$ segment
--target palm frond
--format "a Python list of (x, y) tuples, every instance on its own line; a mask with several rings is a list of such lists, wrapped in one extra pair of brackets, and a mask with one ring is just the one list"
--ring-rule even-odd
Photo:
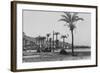
[(61, 15), (64, 19), (69, 20), (69, 18), (65, 15)]
[(58, 21), (63, 21), (67, 23), (69, 23), (69, 20), (65, 19), (61, 19)]
[(46, 34), (47, 36), (48, 38), (50, 35), (50, 33)]
[(59, 32), (55, 32), (55, 35), (61, 34)]
[(81, 21), (85, 20), (82, 18), (78, 18), (74, 19), (74, 23), (76, 21), (82, 20)]
[(75, 19), (80, 18), (76, 15), (79, 13), (73, 13), (72, 20), (73, 23)]
[(71, 18), (71, 12), (64, 12), (68, 18)]
[(81, 18), (78, 18), (80, 17), (76, 15), (79, 13), (74, 13), (72, 17), (72, 22), (75, 22), (81, 20), (83, 21), (85, 19)]
[(72, 16), (72, 13), (70, 12), (64, 12), (68, 18), (71, 23)]
[(73, 15), (73, 17), (78, 15), (78, 12), (74, 12)]
[[(79, 18), (78, 13), (79, 12), (65, 12), (64, 11), (65, 15), (61, 15), (63, 18), (58, 21), (62, 21), (67, 22), (65, 23), (69, 25), (67, 25), (70, 29), (71, 30), (75, 29), (76, 27), (74, 24), (74, 22), (76, 22), (80, 20), (84, 21), (82, 20), (85, 20), (83, 18)], [(64, 26), (66, 26), (65, 24)]]

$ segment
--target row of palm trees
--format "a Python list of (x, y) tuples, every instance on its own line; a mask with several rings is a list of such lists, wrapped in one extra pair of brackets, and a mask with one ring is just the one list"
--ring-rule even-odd
[[(50, 38), (49, 37), (50, 37), (51, 34), (49, 32), (47, 35), (47, 44), (50, 43), (50, 47), (51, 49), (51, 43), (52, 43), (52, 49), (54, 53), (54, 47), (56, 49), (60, 47), (58, 47), (59, 45), (58, 35), (61, 33), (57, 32), (54, 32), (53, 30), (53, 38)], [(63, 48), (61, 49), (64, 49), (65, 42), (65, 38), (69, 37), (65, 35), (62, 35), (61, 37), (63, 40)], [(56, 36), (56, 40), (54, 41), (54, 36)], [(50, 41), (49, 43), (48, 38), (51, 40)], [(48, 47), (49, 49), (49, 44)], [(56, 46), (55, 44), (56, 42)], [(51, 42), (51, 41), (52, 41), (52, 42)]]
[[(57, 32), (54, 32), (53, 30), (53, 34), (52, 39), (50, 36), (52, 35), (49, 33), (47, 33), (45, 38), (45, 36), (39, 36), (34, 39), (38, 40), (36, 41), (40, 43), (39, 44), (40, 49), (41, 49), (41, 45), (46, 45), (48, 46), (46, 48), (50, 50), (52, 49), (54, 52), (54, 48), (57, 49), (59, 45), (58, 35), (61, 33)], [(63, 47), (64, 49), (65, 39), (65, 38), (69, 37), (65, 35), (62, 35), (61, 37), (63, 40)], [(54, 36), (56, 36), (56, 40), (54, 40)], [(44, 42), (45, 40), (46, 44)], [(46, 38), (47, 36), (47, 40)], [(42, 46), (42, 47), (43, 47), (44, 46)]]
[[(61, 49), (61, 47), (64, 51), (65, 49), (63, 48), (67, 48), (64, 46), (66, 45), (65, 40), (68, 36), (69, 35), (65, 36), (67, 35), (62, 35), (61, 37), (63, 40), (62, 44), (60, 40), (59, 42), (58, 36), (60, 33), (59, 32), (55, 32), (53, 31), (52, 37), (51, 39), (51, 34), (49, 33), (46, 34), (46, 36), (39, 36), (33, 39), (36, 39), (34, 41), (30, 40), (24, 38), (25, 44), (24, 42), (24, 47), (25, 45), (27, 49), (27, 45), (28, 47), (30, 44), (30, 49), (36, 49), (36, 48), (33, 47), (36, 46), (37, 46), (37, 51), (40, 52), (42, 52), (42, 50), (52, 52), (51, 51), (55, 52), (53, 51), (56, 49)], [(26, 43), (29, 41), (29, 44)], [(25, 36), (25, 33), (24, 34)], [(55, 37), (57, 38), (54, 38)], [(60, 43), (61, 43), (61, 44), (60, 45)], [(44, 49), (45, 49), (46, 50), (44, 50)]]

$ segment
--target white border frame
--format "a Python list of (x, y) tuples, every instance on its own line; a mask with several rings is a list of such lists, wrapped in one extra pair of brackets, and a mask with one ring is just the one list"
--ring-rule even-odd
[[(75, 66), (90, 65), (95, 65), (96, 63), (96, 43), (95, 45), (96, 41), (96, 35), (95, 37), (96, 33), (96, 24), (95, 26), (96, 22), (96, 9), (94, 8), (89, 8), (79, 7), (75, 7), (67, 6), (69, 7), (61, 6), (62, 7), (58, 6), (51, 6), (47, 5), (49, 6), (43, 5), (36, 5), (32, 4), (34, 5), (28, 4), (17, 4), (17, 69), (29, 69), (34, 68), (32, 69), (41, 68), (47, 68), (58, 67), (62, 67)], [(30, 63), (22, 63), (22, 9), (38, 10), (42, 10), (57, 11), (65, 11), (80, 12), (87, 12), (91, 13), (91, 58), (90, 60), (86, 60), (72, 61), (65, 61), (61, 62), (63, 61), (51, 62), (39, 62), (35, 63), (37, 62), (32, 63), (34, 62)]]

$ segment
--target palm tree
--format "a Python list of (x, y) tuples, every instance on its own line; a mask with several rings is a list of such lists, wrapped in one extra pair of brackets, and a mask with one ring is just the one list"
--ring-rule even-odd
[(52, 39), (53, 38), (49, 38), (50, 48), (49, 46), (50, 49), (49, 50), (51, 51)]
[[(64, 15), (60, 15), (62, 16), (62, 19), (58, 20), (61, 21), (67, 22), (66, 23), (70, 30), (72, 35), (72, 55), (74, 55), (74, 36), (73, 32), (75, 28), (76, 28), (75, 23), (76, 22), (80, 20), (84, 20), (84, 19), (79, 17), (77, 12), (64, 12)], [(65, 26), (66, 26), (66, 25), (65, 24)]]
[(50, 33), (48, 33), (47, 36), (47, 42), (50, 35)]
[(47, 36), (47, 46), (49, 49), (49, 44), (48, 46), (49, 42), (48, 39), (50, 35), (50, 33), (48, 33)]
[(56, 50), (58, 46), (58, 36), (60, 33), (59, 32), (55, 32), (54, 35), (56, 35)]
[(61, 37), (63, 40), (63, 47), (60, 52), (60, 54), (67, 54), (66, 50), (65, 49), (65, 38), (67, 38), (67, 36), (66, 35), (62, 35)]
[(63, 50), (64, 48), (64, 47), (66, 35), (62, 35), (61, 37), (63, 40)]
[(54, 30), (53, 32), (53, 41), (52, 44), (53, 42), (52, 48), (54, 53)]
[(58, 36), (60, 33), (59, 32), (55, 32), (56, 38), (56, 40), (58, 40)]

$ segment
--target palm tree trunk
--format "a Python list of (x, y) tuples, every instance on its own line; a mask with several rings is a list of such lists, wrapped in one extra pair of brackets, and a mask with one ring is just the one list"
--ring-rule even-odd
[(71, 30), (72, 38), (72, 55), (74, 55), (74, 37), (73, 30)]

